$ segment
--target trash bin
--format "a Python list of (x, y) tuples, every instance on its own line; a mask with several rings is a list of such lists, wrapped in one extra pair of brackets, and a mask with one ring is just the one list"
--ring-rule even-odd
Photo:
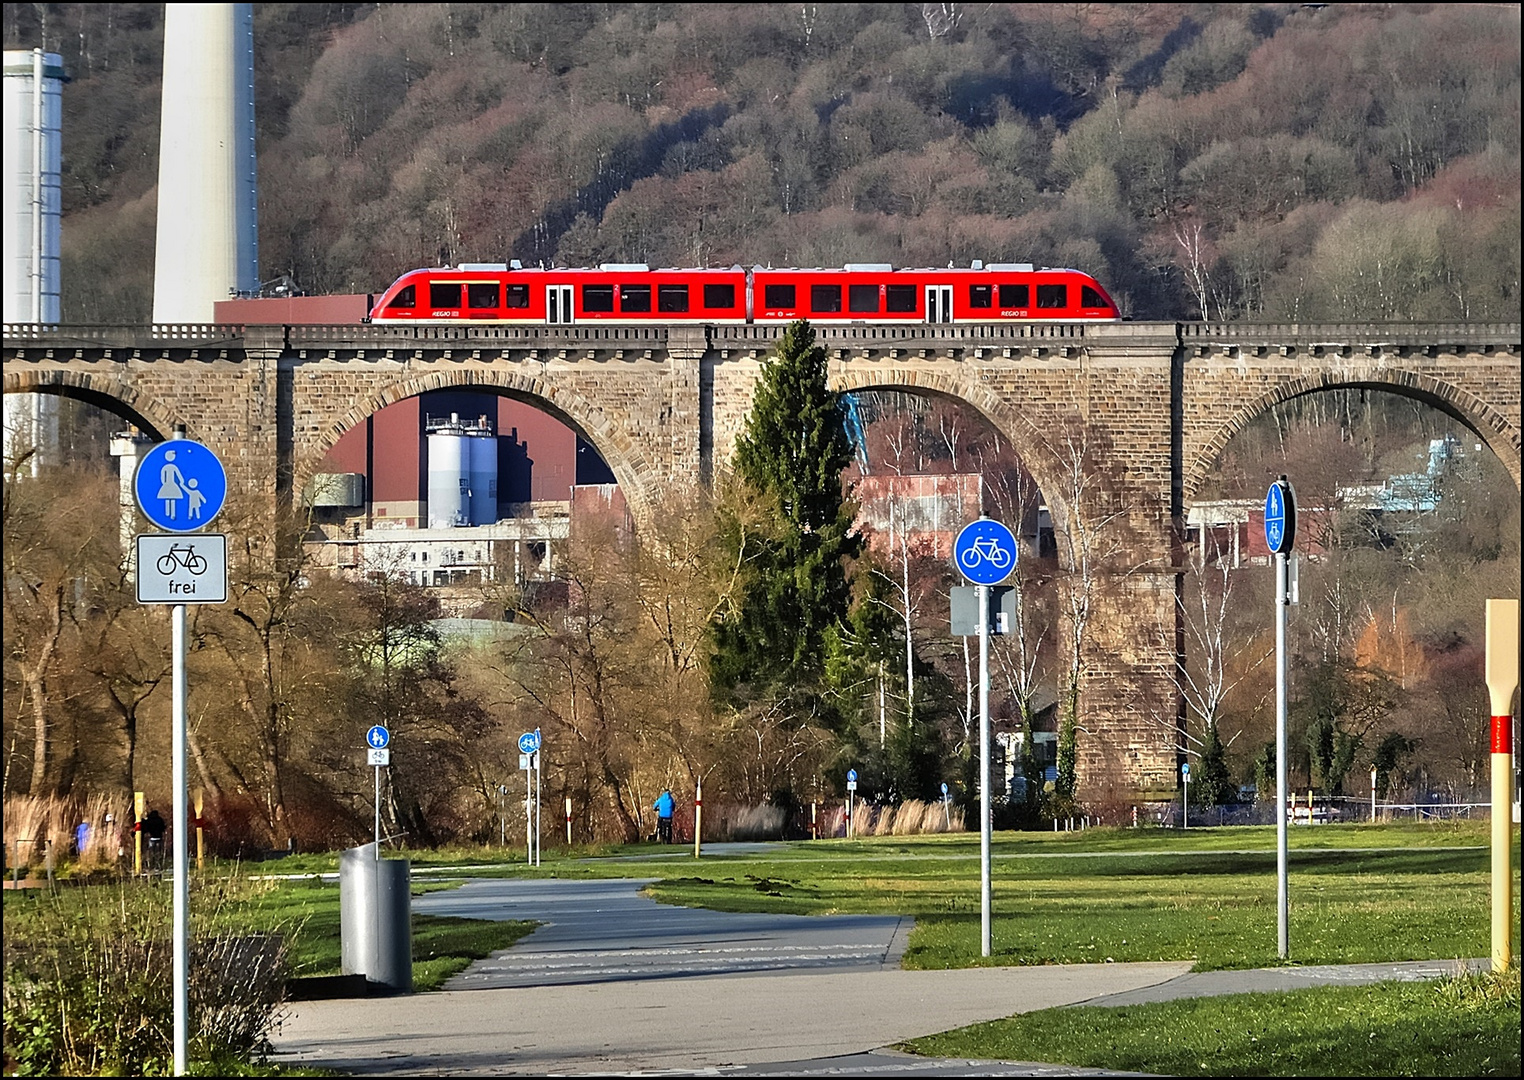
[(379, 859), (375, 842), (346, 850), (340, 854), (341, 957), (342, 973), (364, 975), (371, 990), (389, 993), (412, 993), (412, 953), (410, 911), (410, 859)]

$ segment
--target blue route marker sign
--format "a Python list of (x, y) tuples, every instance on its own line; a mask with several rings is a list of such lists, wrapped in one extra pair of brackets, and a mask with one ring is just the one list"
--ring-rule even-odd
[(1291, 551), (1294, 543), (1296, 520), (1295, 499), (1289, 482), (1283, 477), (1269, 488), (1265, 504), (1265, 534), (1267, 546), (1272, 554), (1281, 554)]
[(205, 529), (223, 508), (227, 493), (227, 479), (222, 463), (209, 448), (193, 440), (175, 439), (154, 446), (144, 457), (136, 472), (134, 490), (137, 505), (152, 524), (167, 532), (193, 532)]
[(387, 747), (389, 743), (389, 730), (385, 727), (378, 724), (368, 729), (366, 736), (366, 741), (369, 748), (374, 749), (382, 749)]
[(526, 754), (532, 754), (538, 750), (540, 746), (540, 736), (538, 732), (527, 732), (522, 734), (518, 742), (520, 752)]
[(1003, 524), (988, 518), (981, 518), (963, 527), (955, 540), (954, 553), (956, 564), (967, 580), (976, 585), (996, 585), (1004, 581), (1015, 567), (1017, 558), (1017, 545), (1013, 533)]

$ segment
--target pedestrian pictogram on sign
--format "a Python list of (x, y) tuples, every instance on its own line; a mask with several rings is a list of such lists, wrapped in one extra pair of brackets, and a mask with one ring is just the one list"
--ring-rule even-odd
[(136, 501), (143, 514), (158, 528), (171, 532), (190, 532), (205, 529), (223, 508), (227, 492), (226, 473), (220, 461), (209, 448), (192, 440), (174, 439), (154, 446), (144, 457), (137, 470), (134, 486)]

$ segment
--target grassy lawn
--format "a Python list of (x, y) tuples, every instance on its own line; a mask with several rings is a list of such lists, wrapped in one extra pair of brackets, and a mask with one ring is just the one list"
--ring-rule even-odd
[(1047, 1009), (910, 1041), (898, 1049), (927, 1056), (1029, 1061), (1176, 1076), (1520, 1076), (1520, 973), (1516, 966), (1509, 975), (1449, 979), (1434, 983), (1385, 983), (1366, 986), (1327, 986), (1274, 994), (1246, 994), (1110, 1008), (1079, 1007)]

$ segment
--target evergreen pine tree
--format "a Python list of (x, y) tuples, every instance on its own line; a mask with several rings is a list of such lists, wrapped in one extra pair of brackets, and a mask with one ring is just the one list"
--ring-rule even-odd
[(807, 321), (791, 324), (759, 376), (752, 409), (734, 455), (736, 474), (766, 508), (761, 526), (736, 521), (730, 537), (747, 570), (738, 600), (714, 627), (710, 677), (716, 697), (734, 704), (772, 694), (810, 694), (820, 689), (834, 632), (847, 616), (851, 597), (846, 561), (860, 552), (863, 541), (852, 529), (856, 510), (843, 492), (841, 476), (853, 456), (843, 401), (827, 387), (826, 356)]

